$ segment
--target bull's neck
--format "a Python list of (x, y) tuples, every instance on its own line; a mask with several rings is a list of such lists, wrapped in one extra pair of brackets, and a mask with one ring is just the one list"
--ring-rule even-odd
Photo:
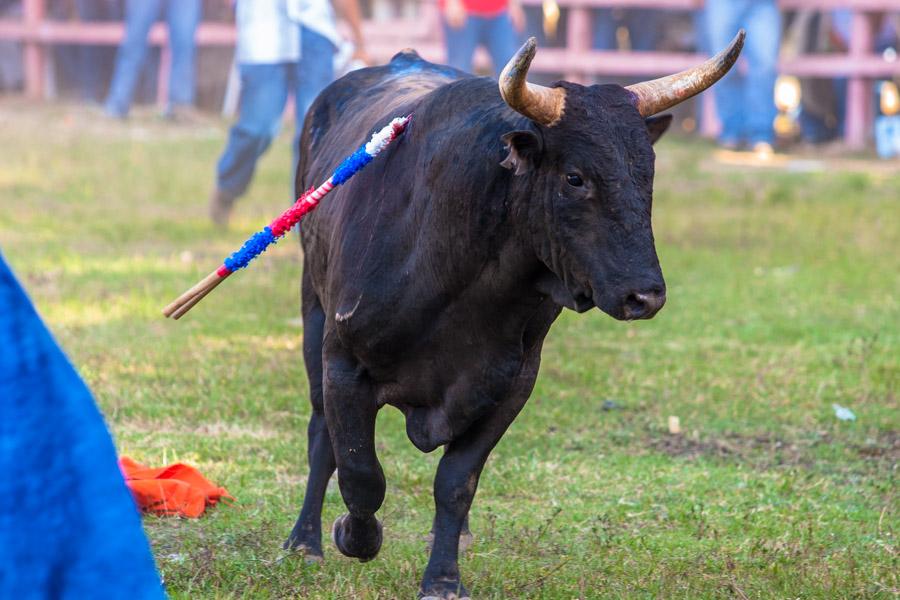
[(416, 249), (423, 250), (429, 267), (446, 274), (450, 286), (457, 289), (488, 277), (496, 277), (490, 288), (498, 295), (521, 293), (526, 282), (540, 266), (528, 231), (523, 226), (527, 219), (531, 194), (527, 178), (514, 176), (513, 172), (499, 165), (509, 153), (501, 139), (504, 134), (529, 126), (527, 121), (509, 110), (496, 91), (496, 83), (484, 78), (473, 78), (447, 85), (418, 108), (429, 119), (430, 127), (412, 127), (410, 133), (423, 152), (418, 158), (421, 196), (416, 202), (421, 229), (420, 240), (427, 240)]

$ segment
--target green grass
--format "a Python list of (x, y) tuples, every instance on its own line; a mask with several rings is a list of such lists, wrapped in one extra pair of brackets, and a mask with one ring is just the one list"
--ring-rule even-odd
[[(820, 174), (721, 166), (706, 143), (668, 139), (660, 144), (654, 215), (658, 249), (670, 292), (667, 308), (653, 321), (623, 325), (598, 312), (563, 315), (547, 337), (542, 371), (531, 401), (491, 456), (471, 514), (476, 544), (461, 564), (465, 581), (476, 598), (894, 598), (899, 592), (897, 466), (900, 455), (900, 176), (890, 167), (835, 160)], [(377, 442), (389, 487), (382, 511), (387, 538), (378, 560), (364, 565), (341, 557), (327, 542), (325, 564), (311, 567), (279, 550), (299, 508), (305, 476), (305, 427), (309, 412), (298, 316), (299, 252), (295, 238), (286, 241), (218, 290), (179, 323), (161, 319), (160, 309), (288, 204), (289, 147), (284, 135), (266, 157), (229, 233), (208, 225), (204, 206), (226, 131), (222, 123), (184, 129), (140, 119), (128, 125), (108, 124), (79, 110), (57, 106), (34, 109), (8, 101), (0, 105), (0, 244), (48, 323), (93, 389), (123, 453), (154, 465), (179, 459), (195, 464), (238, 498), (236, 506), (217, 508), (199, 520), (146, 518), (145, 522), (166, 587), (174, 598), (224, 597), (413, 598), (426, 560), (424, 537), (432, 516), (431, 482), (439, 454), (422, 455), (406, 440), (401, 415), (392, 409), (381, 411)], [(344, 509), (333, 481), (323, 515), (327, 527)], [(831, 404), (850, 406), (859, 420), (838, 422)], [(668, 434), (668, 416), (679, 416), (684, 434)]]

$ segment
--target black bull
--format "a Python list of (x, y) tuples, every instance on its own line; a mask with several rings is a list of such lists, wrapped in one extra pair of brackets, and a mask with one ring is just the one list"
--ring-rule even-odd
[(654, 158), (651, 145), (669, 125), (670, 117), (647, 117), (685, 98), (685, 91), (659, 96), (659, 80), (626, 89), (615, 85), (584, 87), (564, 82), (551, 89), (526, 83), (525, 75), (535, 48), (524, 46), (497, 82), (426, 62), (410, 51), (396, 56), (389, 65), (356, 71), (329, 86), (314, 103), (304, 125), (296, 184), (298, 192), (328, 177), (331, 168), (369, 132), (384, 125), (392, 116), (415, 114), (404, 136), (302, 222), (304, 355), (313, 409), (308, 431), (309, 477), (302, 511), (285, 546), (321, 558), (321, 509), (328, 480), (337, 467), (340, 491), (349, 512), (333, 524), (333, 540), (343, 554), (363, 560), (374, 559), (382, 543), (382, 528), (375, 515), (385, 496), (385, 479), (375, 451), (376, 412), (387, 403), (405, 413), (409, 439), (424, 452), (445, 446), (434, 482), (433, 546), (419, 596), (443, 598), (465, 597), (457, 562), (461, 535), (468, 539), (468, 513), (485, 460), (530, 396), (538, 371), (542, 342), (563, 306), (582, 312), (596, 306), (617, 319), (651, 318), (666, 300), (650, 224)]

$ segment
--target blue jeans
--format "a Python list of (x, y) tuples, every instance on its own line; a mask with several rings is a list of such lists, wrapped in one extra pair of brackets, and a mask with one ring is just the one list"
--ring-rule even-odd
[(128, 112), (148, 49), (147, 38), (150, 29), (165, 7), (172, 55), (172, 62), (169, 85), (169, 106), (193, 104), (194, 98), (195, 74), (195, 48), (194, 35), (201, 16), (201, 0), (127, 0), (125, 13), (126, 23), (125, 37), (119, 49), (115, 70), (105, 108), (110, 115), (125, 116)]
[(494, 17), (484, 17), (468, 15), (463, 26), (459, 28), (452, 28), (444, 20), (443, 25), (447, 50), (447, 65), (471, 73), (474, 53), (478, 45), (483, 44), (490, 54), (495, 75), (496, 77), (517, 49), (517, 37), (508, 13), (504, 12)]
[(228, 143), (217, 165), (217, 187), (235, 197), (242, 195), (250, 184), (259, 157), (266, 151), (279, 129), (289, 92), (293, 91), (295, 104), (296, 128), (293, 147), (295, 172), (298, 160), (299, 140), (305, 115), (315, 98), (333, 79), (333, 56), (335, 49), (331, 41), (310, 29), (301, 26), (301, 61), (294, 63), (260, 64), (239, 64), (241, 83), (240, 105), (238, 121), (230, 129)]
[(742, 73), (741, 64), (737, 65), (723, 79), (713, 86), (718, 114), (722, 123), (721, 141), (729, 143), (750, 142), (772, 142), (774, 138), (773, 123), (776, 113), (773, 96), (781, 32), (781, 14), (774, 0), (707, 0), (705, 18), (709, 44), (714, 52), (724, 49), (741, 27), (746, 28), (747, 34), (741, 60), (746, 62), (746, 71)]

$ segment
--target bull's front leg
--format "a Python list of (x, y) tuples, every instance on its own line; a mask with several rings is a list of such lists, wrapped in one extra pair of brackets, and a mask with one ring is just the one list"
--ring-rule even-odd
[(364, 561), (372, 560), (379, 552), (382, 541), (382, 528), (375, 516), (383, 501), (385, 493), (385, 479), (376, 455), (374, 439), (376, 416), (378, 408), (369, 378), (357, 362), (340, 348), (328, 348), (327, 341), (324, 356), (324, 386), (325, 414), (337, 465), (339, 487), (349, 513), (336, 518), (331, 534), (338, 550), (345, 555)]

